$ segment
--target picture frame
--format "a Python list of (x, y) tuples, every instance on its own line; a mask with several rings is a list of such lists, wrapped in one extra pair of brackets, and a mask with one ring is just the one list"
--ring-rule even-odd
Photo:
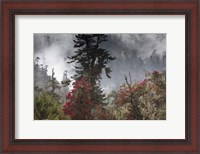
[[(198, 59), (199, 53), (198, 42), (199, 44), (198, 33), (199, 20), (198, 17), (198, 1), (191, 1), (183, 2), (178, 0), (174, 2), (170, 1), (162, 2), (160, 1), (156, 3), (152, 2), (144, 2), (128, 1), (124, 2), (120, 1), (103, 2), (105, 1), (89, 2), (78, 1), (74, 2), (38, 1), (23, 2), (21, 1), (5, 1), (1, 2), (2, 7), (2, 39), (1, 68), (1, 87), (2, 124), (1, 128), (2, 134), (2, 153), (17, 152), (100, 152), (144, 152), (144, 153), (148, 152), (152, 153), (156, 152), (171, 153), (196, 153), (200, 152), (199, 144), (198, 140), (199, 136), (199, 100), (198, 96), (199, 90), (199, 63)], [(16, 126), (15, 111), (16, 106), (15, 103), (16, 84), (15, 77), (16, 70), (15, 65), (16, 61), (15, 56), (15, 32), (15, 16), (18, 15), (114, 15), (181, 15), (185, 15), (185, 139), (15, 139), (15, 124)]]

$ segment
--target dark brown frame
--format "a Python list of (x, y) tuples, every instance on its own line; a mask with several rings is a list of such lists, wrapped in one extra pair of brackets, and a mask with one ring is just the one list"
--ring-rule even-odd
[[(198, 1), (193, 0), (184, 2), (176, 0), (174, 1), (170, 0), (163, 2), (160, 1), (156, 3), (152, 1), (150, 2), (114, 1), (107, 2), (103, 1), (95, 2), (56, 2), (44, 0), (42, 1), (23, 2), (19, 1), (4, 1), (1, 3), (2, 7), (2, 26), (3, 24), (2, 33), (2, 52), (0, 56), (2, 62), (0, 66), (1, 74), (1, 86), (2, 104), (2, 117), (2, 124), (1, 128), (2, 132), (2, 152), (63, 152), (134, 152), (163, 152), (192, 153), (200, 153), (200, 149), (198, 145), (198, 136), (199, 132), (198, 127), (198, 113), (200, 110), (198, 107), (198, 94), (199, 90), (198, 79), (198, 70), (199, 68), (198, 61)], [(186, 92), (186, 103), (185, 101), (186, 109), (186, 138), (182, 140), (174, 139), (164, 139), (160, 140), (154, 139), (145, 139), (141, 140), (137, 139), (109, 140), (95, 139), (87, 140), (69, 140), (71, 139), (61, 140), (56, 139), (54, 140), (15, 139), (15, 123), (14, 119), (15, 107), (15, 27), (15, 15), (20, 15), (30, 15), (35, 14), (40, 15), (45, 14), (49, 15), (56, 14), (70, 14), (74, 15), (79, 14), (88, 14), (119, 15), (127, 14), (130, 15), (138, 14), (145, 15), (179, 15), (177, 14), (185, 15), (186, 19), (186, 28), (185, 32), (186, 36), (185, 40), (186, 44), (185, 52), (186, 58), (185, 71), (186, 69)]]

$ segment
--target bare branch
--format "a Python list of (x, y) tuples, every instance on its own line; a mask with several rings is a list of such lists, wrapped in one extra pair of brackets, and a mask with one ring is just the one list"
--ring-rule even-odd
[(129, 72), (130, 84), (132, 84), (132, 80), (130, 72)]
[(126, 75), (123, 76), (125, 76), (125, 80), (127, 84), (129, 87), (130, 89), (131, 87), (131, 85), (128, 81), (128, 79)]

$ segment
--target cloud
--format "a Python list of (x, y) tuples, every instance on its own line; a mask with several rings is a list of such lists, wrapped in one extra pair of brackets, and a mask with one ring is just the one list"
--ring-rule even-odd
[[(166, 55), (166, 34), (108, 34), (108, 41), (101, 44), (101, 47), (109, 51), (112, 56), (116, 57), (116, 59), (108, 64), (112, 70), (110, 79), (109, 80), (103, 72), (102, 76), (101, 87), (107, 92), (118, 89), (121, 84), (125, 82), (124, 77), (126, 74), (127, 76), (130, 71), (133, 81), (142, 80), (145, 76), (145, 70), (151, 71), (154, 70), (166, 70), (165, 61), (162, 56)], [(49, 66), (48, 70), (48, 74), (51, 75), (52, 68), (54, 68), (56, 77), (60, 82), (63, 76), (63, 72), (67, 69), (68, 77), (70, 78), (75, 74), (74, 63), (70, 64), (66, 63), (66, 57), (74, 55), (74, 51), (75, 51), (73, 39), (75, 39), (75, 34), (34, 34), (34, 57), (40, 57), (41, 63), (45, 64)], [(154, 51), (159, 57), (159, 61), (152, 60), (151, 57)]]
[(166, 34), (121, 34), (123, 35), (118, 35), (116, 36), (121, 37), (122, 42), (125, 44), (128, 49), (132, 50), (137, 51), (137, 56), (143, 59), (148, 58), (149, 58), (153, 51), (157, 51), (156, 52), (161, 58), (166, 51)]
[(62, 81), (64, 71), (66, 70), (68, 71), (68, 75), (71, 76), (73, 75), (73, 71), (74, 66), (66, 63), (65, 58), (68, 55), (72, 55), (73, 53), (74, 48), (73, 47), (73, 39), (74, 35), (70, 34), (34, 34), (34, 57), (40, 57), (40, 63), (43, 64), (48, 65), (48, 75), (51, 75), (52, 68), (54, 68), (55, 72), (55, 75), (58, 81)]

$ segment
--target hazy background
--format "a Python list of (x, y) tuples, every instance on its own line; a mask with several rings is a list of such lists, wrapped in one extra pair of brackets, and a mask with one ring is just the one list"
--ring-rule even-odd
[[(128, 75), (130, 71), (133, 81), (139, 81), (144, 79), (145, 75), (145, 71), (150, 72), (155, 70), (162, 71), (166, 71), (166, 34), (108, 34), (108, 41), (101, 43), (101, 47), (109, 51), (112, 56), (116, 57), (116, 59), (108, 64), (112, 68), (111, 79), (107, 78), (104, 73), (102, 76), (101, 85), (105, 92), (109, 92), (112, 90), (117, 90), (121, 84), (125, 82), (124, 75)], [(50, 74), (53, 67), (55, 71), (55, 75), (56, 79), (60, 82), (62, 81), (64, 71), (66, 70), (68, 78), (74, 75), (74, 63), (69, 64), (65, 61), (70, 61), (65, 57), (74, 55), (75, 48), (73, 47), (74, 45), (75, 34), (39, 34), (34, 34), (34, 58), (39, 57), (40, 59), (39, 63), (41, 64), (48, 65), (48, 75), (52, 75)], [(40, 80), (39, 78), (35, 80)]]

